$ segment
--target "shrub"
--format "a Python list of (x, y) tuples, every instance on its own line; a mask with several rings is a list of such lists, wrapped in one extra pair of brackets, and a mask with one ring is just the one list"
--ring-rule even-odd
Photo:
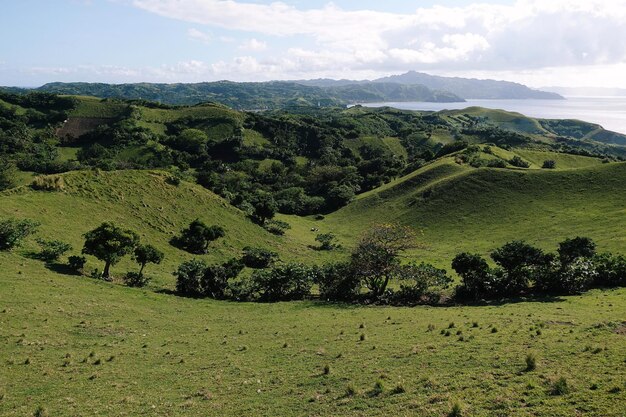
[(521, 168), (529, 168), (531, 164), (524, 160), (520, 157), (516, 155), (511, 160), (510, 158), (509, 163), (513, 166)]
[(354, 271), (350, 263), (335, 263), (333, 264), (327, 264), (323, 266), (317, 275), (316, 283), (319, 286), (320, 298), (331, 301), (350, 301), (357, 298), (361, 289), (361, 283), (360, 279)]
[(556, 161), (554, 160), (545, 160), (543, 163), (542, 168), (545, 169), (556, 169)]
[(320, 243), (319, 250), (324, 250), (328, 251), (339, 248), (341, 246), (336, 243), (336, 236), (332, 233), (325, 233), (323, 234), (318, 234), (315, 239), (316, 241)]
[(220, 265), (213, 265), (206, 268), (200, 282), (200, 292), (205, 296), (216, 299), (222, 299), (226, 298), (230, 280), (236, 278), (243, 269), (244, 265), (242, 261), (238, 259), (232, 259)]
[(187, 261), (183, 263), (178, 267), (177, 271), (172, 274), (177, 278), (176, 289), (179, 294), (190, 296), (198, 296), (202, 295), (201, 288), (201, 283), (208, 265), (203, 260), (193, 259), (194, 260)]
[(487, 166), (493, 168), (505, 168), (507, 167), (507, 163), (504, 160), (500, 159), (492, 159), (487, 162)]
[(37, 239), (37, 243), (41, 246), (41, 250), (39, 254), (38, 253), (39, 258), (47, 262), (52, 262), (56, 261), (63, 255), (68, 251), (72, 250), (72, 246), (70, 244), (57, 240), (49, 240)]
[(241, 260), (246, 267), (256, 269), (262, 269), (267, 268), (271, 266), (280, 259), (277, 253), (266, 249), (261, 248), (245, 247), (243, 250), (243, 255)]
[(286, 231), (292, 227), (286, 222), (278, 220), (270, 220), (263, 223), (263, 227), (269, 232), (275, 235), (280, 236), (284, 235)]
[(434, 288), (447, 288), (453, 279), (447, 275), (447, 271), (422, 262), (418, 265), (414, 263), (400, 266), (396, 277), (402, 282), (400, 289), (394, 296), (394, 300), (403, 303), (412, 303), (419, 302), (426, 294), (429, 289)]
[(614, 255), (608, 253), (596, 255), (592, 260), (595, 266), (597, 274), (593, 285), (599, 287), (611, 287), (626, 286), (626, 257)]
[(135, 272), (128, 272), (123, 278), (124, 282), (127, 286), (132, 287), (141, 288), (147, 285), (152, 278), (146, 276), (141, 273)]
[(528, 353), (525, 359), (526, 366), (525, 370), (528, 372), (532, 371), (536, 369), (537, 361), (536, 356), (532, 353)]
[(83, 256), (69, 256), (68, 261), (68, 266), (70, 269), (76, 273), (78, 273), (82, 272), (87, 261), (87, 259)]
[(449, 414), (448, 412), (448, 417), (462, 417), (463, 414), (461, 405), (459, 404), (461, 403), (455, 402), (450, 412)]
[(551, 394), (556, 396), (557, 395), (564, 395), (569, 393), (570, 389), (567, 381), (564, 377), (560, 377), (557, 381), (555, 381), (552, 387)]
[(31, 184), (31, 188), (35, 190), (44, 191), (62, 191), (65, 189), (65, 185), (63, 177), (58, 175), (54, 175), (50, 176), (40, 176), (35, 178)]
[(9, 250), (20, 245), (23, 240), (24, 239), (35, 232), (39, 225), (39, 223), (28, 219), (23, 220), (11, 219), (0, 221), (0, 250)]
[(185, 229), (181, 230), (181, 235), (174, 241), (185, 250), (191, 253), (198, 254), (204, 254), (208, 252), (209, 244), (214, 241), (225, 236), (225, 232), (223, 228), (216, 225), (208, 226), (197, 218)]
[(577, 294), (587, 290), (597, 278), (597, 274), (593, 262), (583, 258), (579, 258), (572, 262), (564, 265), (557, 260), (554, 260), (548, 265), (540, 269), (536, 274), (535, 283), (536, 291), (542, 293), (564, 295)]
[(296, 300), (301, 300), (310, 294), (310, 290), (313, 284), (317, 279), (319, 272), (318, 268), (296, 263), (288, 263), (290, 264), (279, 265), (269, 270), (258, 270), (253, 273), (251, 278), (254, 286), (258, 292), (260, 301), (270, 302)]

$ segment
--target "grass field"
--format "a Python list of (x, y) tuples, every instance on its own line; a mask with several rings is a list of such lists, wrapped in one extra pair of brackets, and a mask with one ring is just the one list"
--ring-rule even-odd
[[(465, 416), (574, 416), (622, 417), (626, 400), (626, 290), (597, 291), (578, 297), (494, 306), (431, 308), (350, 307), (303, 302), (272, 304), (243, 304), (186, 299), (108, 284), (86, 278), (53, 274), (38, 263), (11, 254), (1, 253), (2, 277), (0, 284), (0, 416), (29, 416), (41, 406), (50, 416), (103, 415), (112, 416), (265, 415), (397, 415), (446, 416), (458, 401)], [(565, 377), (570, 393), (553, 395), (554, 382)], [(537, 356), (537, 369), (526, 373), (525, 359), (529, 352)], [(380, 380), (383, 392), (374, 390)]]

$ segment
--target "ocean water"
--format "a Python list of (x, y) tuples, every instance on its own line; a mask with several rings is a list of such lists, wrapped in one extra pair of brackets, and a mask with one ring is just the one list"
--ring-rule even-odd
[(442, 103), (408, 102), (368, 103), (363, 106), (376, 107), (388, 106), (408, 110), (438, 111), (446, 109), (450, 110), (461, 109), (474, 106), (518, 112), (531, 117), (549, 119), (576, 119), (598, 124), (609, 130), (626, 134), (626, 97), (567, 97), (567, 100), (468, 100), (464, 103)]

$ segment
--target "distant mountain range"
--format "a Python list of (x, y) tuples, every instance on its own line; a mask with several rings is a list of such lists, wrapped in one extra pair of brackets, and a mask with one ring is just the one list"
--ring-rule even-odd
[(449, 91), (465, 99), (535, 99), (558, 100), (565, 98), (554, 92), (535, 90), (521, 84), (503, 81), (436, 76), (419, 72), (411, 71), (404, 74), (382, 78), (372, 81), (332, 80), (328, 79), (308, 80), (295, 82), (305, 85), (322, 87), (337, 86), (343, 86), (364, 83), (391, 83), (405, 85), (422, 85), (430, 89), (440, 91)]
[(467, 99), (542, 99), (555, 100), (564, 98), (557, 93), (534, 90), (520, 84), (502, 81), (441, 77), (412, 71), (407, 73), (370, 81), (332, 80), (328, 79), (287, 81), (253, 82), (242, 83), (225, 81), (188, 84), (184, 83), (174, 84), (145, 83), (123, 84), (88, 83), (49, 83), (34, 89), (5, 88), (13, 92), (42, 91), (58, 94), (94, 96), (104, 98), (135, 99), (159, 102), (172, 105), (193, 105), (204, 102), (217, 102), (238, 110), (255, 110), (276, 109), (300, 106), (333, 107), (361, 103), (396, 102), (440, 102), (444, 103), (463, 102)]
[(541, 89), (543, 90), (556, 93), (565, 96), (599, 97), (626, 97), (626, 89), (614, 88), (579, 87), (546, 87)]
[(294, 82), (278, 81), (255, 83), (241, 83), (224, 81), (191, 84), (158, 84), (148, 83), (126, 84), (78, 83), (49, 83), (35, 90), (58, 94), (75, 95), (87, 95), (105, 98), (140, 99), (178, 105), (192, 105), (204, 102), (217, 102), (239, 110), (250, 110), (273, 109), (304, 105), (326, 107), (362, 103), (394, 101), (457, 102), (464, 102), (463, 98), (445, 91), (434, 91), (423, 85), (407, 85), (396, 83), (359, 83), (331, 86), (309, 86)]

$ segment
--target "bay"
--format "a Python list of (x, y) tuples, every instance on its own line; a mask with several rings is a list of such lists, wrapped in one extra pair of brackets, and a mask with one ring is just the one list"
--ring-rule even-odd
[(369, 103), (362, 105), (369, 107), (381, 107), (386, 106), (408, 110), (434, 111), (463, 109), (474, 106), (517, 112), (534, 118), (555, 119), (575, 119), (598, 124), (609, 130), (626, 134), (626, 97), (567, 97), (566, 100), (468, 100), (463, 103), (443, 103), (409, 102)]

